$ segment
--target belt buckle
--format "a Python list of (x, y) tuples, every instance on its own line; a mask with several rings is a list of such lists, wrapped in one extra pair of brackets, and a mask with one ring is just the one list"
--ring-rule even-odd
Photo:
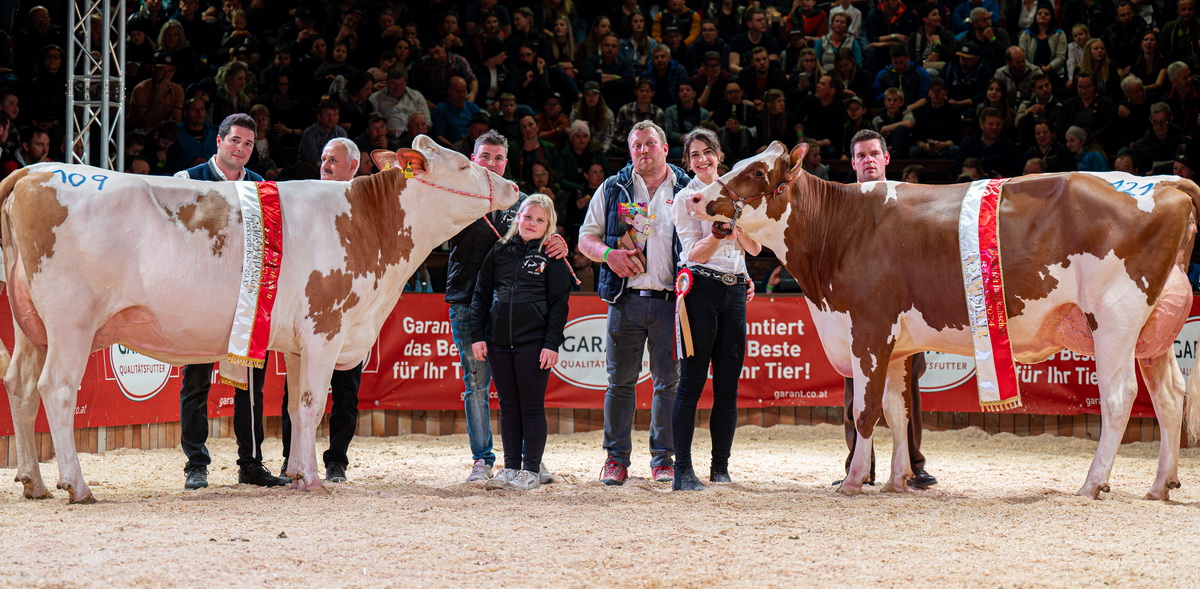
[(737, 276), (730, 274), (721, 274), (721, 280), (725, 286), (734, 286), (737, 282)]

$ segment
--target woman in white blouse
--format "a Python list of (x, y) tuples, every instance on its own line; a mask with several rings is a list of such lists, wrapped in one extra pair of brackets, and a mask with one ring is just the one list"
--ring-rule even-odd
[(695, 475), (691, 454), (697, 404), (705, 385), (710, 362), (713, 374), (713, 405), (710, 421), (713, 452), (709, 481), (730, 482), (728, 466), (737, 420), (737, 389), (746, 349), (746, 304), (753, 296), (753, 285), (748, 276), (744, 253), (758, 254), (762, 247), (736, 227), (730, 232), (727, 224), (701, 221), (694, 218), (688, 208), (691, 194), (711, 184), (719, 176), (718, 167), (723, 157), (717, 136), (707, 129), (697, 128), (683, 137), (684, 163), (696, 176), (675, 200), (674, 209), (677, 232), (682, 247), (680, 275), (691, 274), (690, 287), (682, 302), (690, 329), (692, 355), (682, 354), (680, 379), (673, 412), (673, 428), (676, 459), (673, 490), (703, 490), (707, 486)]

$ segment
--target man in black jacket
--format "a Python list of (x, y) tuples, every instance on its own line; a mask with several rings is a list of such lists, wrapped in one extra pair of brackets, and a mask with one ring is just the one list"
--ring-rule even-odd
[[(490, 420), (490, 395), (491, 375), (487, 362), (476, 360), (471, 352), (473, 322), (471, 318), (471, 305), (477, 275), (488, 252), (512, 222), (524, 198), (523, 193), (516, 203), (507, 210), (494, 212), (472, 223), (449, 241), (450, 246), (445, 301), (450, 304), (450, 319), (452, 335), (460, 357), (460, 368), (465, 387), (463, 397), (470, 446), (474, 463), (466, 482), (484, 482), (491, 478), (495, 458)], [(472, 161), (502, 176), (507, 164), (508, 141), (496, 131), (487, 131), (476, 140)], [(545, 244), (547, 253), (551, 258), (566, 258), (567, 245), (560, 237)], [(551, 482), (550, 475), (543, 468), (541, 484)]]

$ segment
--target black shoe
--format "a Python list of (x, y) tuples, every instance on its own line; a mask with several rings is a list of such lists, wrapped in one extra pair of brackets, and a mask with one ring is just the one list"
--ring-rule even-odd
[(918, 489), (926, 489), (937, 484), (938, 480), (923, 469), (914, 469), (914, 477), (907, 481), (908, 486)]
[(700, 481), (691, 467), (680, 467), (677, 463), (674, 470), (674, 475), (672, 489), (675, 491), (700, 491), (704, 490), (708, 487)]
[[(864, 486), (875, 486), (875, 482), (873, 478), (865, 482), (864, 481)], [(834, 481), (830, 486), (836, 486), (841, 485), (844, 481), (844, 479), (840, 479)]]
[(207, 476), (208, 474), (206, 466), (195, 466), (190, 468), (185, 469), (186, 478), (184, 488), (187, 490), (193, 490), (208, 487), (208, 481)]
[(288, 485), (291, 481), (286, 478), (273, 476), (263, 465), (260, 461), (256, 463), (239, 465), (239, 483), (251, 484), (260, 486), (269, 487), (283, 486)]
[(714, 469), (710, 469), (710, 482), (717, 483), (731, 483), (731, 479), (726, 469)]
[(348, 482), (345, 473), (346, 466), (339, 464), (331, 464), (326, 466), (326, 475), (325, 480), (331, 483), (339, 483)]
[(287, 478), (286, 472), (288, 468), (288, 458), (285, 457), (283, 460), (280, 472), (280, 477)]

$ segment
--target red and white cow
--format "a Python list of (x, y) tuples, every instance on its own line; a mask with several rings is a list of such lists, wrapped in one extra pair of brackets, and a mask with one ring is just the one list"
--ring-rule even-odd
[[(735, 222), (776, 255), (802, 287), (828, 358), (839, 373), (855, 380), (855, 421), (860, 439), (840, 493), (858, 494), (868, 473), (872, 433), (882, 410), (890, 424), (894, 442), (891, 477), (885, 490), (903, 492), (911, 473), (907, 450), (904, 358), (926, 350), (974, 356), (958, 241), (959, 214), (968, 185), (937, 186), (884, 182), (845, 185), (820, 180), (801, 170), (806, 145), (789, 152), (778, 141), (756, 157), (744, 160), (690, 202), (698, 218)], [(1184, 272), (1192, 249), (1200, 197), (1198, 185), (1174, 176), (1142, 178), (1120, 174), (1033, 174), (1003, 184), (999, 226), (1005, 293), (1013, 355), (1019, 363), (1039, 363), (1064, 348), (1096, 357), (1104, 429), (1081, 494), (1095, 498), (1108, 489), (1108, 478), (1136, 396), (1135, 358), (1150, 392), (1162, 432), (1158, 473), (1147, 498), (1165, 499), (1176, 486), (1185, 383), (1171, 345), (1187, 317), (1192, 294)], [(1190, 428), (1200, 424), (1200, 377), (1188, 387)]]
[[(175, 365), (224, 360), (242, 278), (243, 226), (236, 185), (115, 173), (90, 167), (49, 163), (21, 169), (0, 185), (3, 236), (9, 299), (17, 329), (14, 352), (5, 380), (12, 407), (20, 480), (27, 498), (50, 497), (38, 469), (33, 430), (39, 395), (45, 406), (60, 470), (59, 488), (67, 490), (73, 503), (95, 501), (80, 470), (72, 433), (76, 394), (89, 353), (116, 343)], [(400, 157), (415, 164), (416, 181), (397, 167), (349, 182), (301, 181), (279, 183), (285, 245), (268, 347), (285, 354), (291, 398), (290, 414), (297, 425), (287, 473), (296, 489), (317, 486), (315, 434), (333, 369), (351, 367), (366, 356), (405, 283), (432, 249), (487, 212), (512, 206), (519, 194), (512, 183), (421, 135)]]

